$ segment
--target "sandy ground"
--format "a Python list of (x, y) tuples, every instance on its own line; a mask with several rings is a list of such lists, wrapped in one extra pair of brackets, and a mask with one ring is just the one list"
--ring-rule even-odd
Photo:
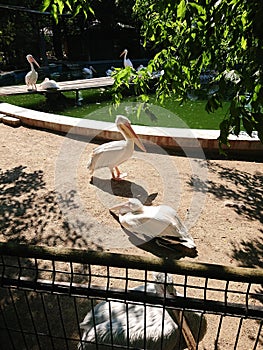
[[(110, 174), (107, 169), (95, 171), (92, 184), (86, 166), (90, 152), (98, 145), (73, 137), (69, 138), (43, 131), (20, 127), (16, 129), (0, 123), (0, 142), (1, 152), (0, 173), (0, 197), (1, 201), (0, 218), (1, 228), (0, 237), (1, 241), (15, 241), (41, 245), (71, 247), (83, 249), (91, 248), (107, 251), (151, 256), (152, 253), (138, 247), (109, 212), (109, 207), (130, 197), (136, 197), (155, 205), (163, 203), (173, 206), (187, 226), (197, 246), (198, 255), (194, 257), (185, 257), (186, 260), (235, 266), (246, 266), (263, 267), (262, 259), (263, 253), (262, 227), (263, 217), (263, 166), (261, 162), (252, 161), (205, 159), (168, 154), (163, 150), (157, 153), (134, 152), (134, 157), (121, 166), (121, 170), (129, 174), (123, 182), (110, 181)], [(238, 349), (249, 350), (248, 343), (243, 343)], [(256, 335), (251, 334), (253, 327), (249, 326), (248, 340)], [(227, 342), (219, 349), (231, 349)], [(213, 349), (207, 343), (202, 349)]]

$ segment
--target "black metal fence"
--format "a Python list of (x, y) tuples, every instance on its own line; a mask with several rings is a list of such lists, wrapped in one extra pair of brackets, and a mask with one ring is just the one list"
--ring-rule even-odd
[(16, 349), (143, 349), (221, 349), (259, 350), (263, 348), (263, 273), (262, 269), (237, 268), (156, 258), (146, 258), (90, 251), (73, 250), (58, 248), (19, 246), (1, 243), (0, 248), (0, 349)]

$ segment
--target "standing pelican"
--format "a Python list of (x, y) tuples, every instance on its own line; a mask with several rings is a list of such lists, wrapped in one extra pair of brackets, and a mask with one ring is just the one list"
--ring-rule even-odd
[[(98, 168), (102, 168), (107, 167), (110, 169), (113, 179), (120, 180), (128, 174), (122, 174), (117, 166), (129, 159), (132, 155), (134, 151), (134, 142), (141, 150), (146, 151), (144, 146), (132, 128), (129, 119), (121, 115), (117, 115), (115, 122), (118, 129), (122, 134), (125, 140), (119, 141), (114, 141), (103, 144), (99, 146), (93, 150), (92, 154), (87, 166), (92, 175), (94, 170)], [(117, 173), (115, 175), (114, 169)]]
[[(38, 74), (35, 70), (33, 63), (34, 63), (39, 67), (40, 67), (36, 60), (34, 58), (31, 54), (28, 54), (26, 57), (28, 62), (29, 62), (31, 69), (31, 71), (26, 74), (25, 78), (25, 82), (28, 87), (28, 90), (33, 90), (37, 90), (36, 83), (38, 78)], [(31, 85), (31, 89), (30, 88)]]
[(124, 67), (129, 67), (133, 68), (133, 65), (130, 59), (128, 58), (127, 57), (128, 50), (127, 49), (123, 49), (125, 50), (121, 53), (120, 57), (124, 55), (124, 60), (123, 64), (124, 62)]
[(152, 206), (145, 206), (136, 198), (130, 198), (129, 200), (123, 203), (113, 206), (109, 211), (119, 210), (119, 220), (122, 226), (134, 234), (144, 242), (149, 241), (152, 239), (156, 238), (157, 243), (172, 249), (175, 244), (175, 247), (180, 244), (189, 249), (196, 249), (196, 246), (191, 236), (184, 225), (179, 218), (175, 210), (171, 207), (166, 205)]
[[(157, 350), (162, 349), (166, 350), (185, 349), (188, 345), (189, 333), (192, 339), (195, 349), (196, 343), (202, 340), (207, 330), (207, 321), (200, 313), (187, 311), (183, 312), (184, 318), (184, 324), (172, 314), (173, 312), (179, 314), (180, 310), (164, 310), (162, 307), (154, 305), (145, 305), (141, 303), (132, 303), (120, 301), (103, 301), (96, 305), (92, 310), (88, 312), (80, 326), (83, 330), (82, 339), (78, 346), (78, 350), (88, 350), (103, 349), (108, 350), (119, 347), (124, 348)], [(132, 289), (132, 291), (152, 293), (157, 294), (161, 297), (164, 297), (163, 286), (167, 286), (167, 294), (169, 293), (171, 297), (182, 297), (170, 283), (171, 276), (167, 274), (167, 282), (163, 282), (164, 273), (153, 273), (155, 283), (149, 283), (141, 285)], [(185, 323), (187, 322), (186, 333), (184, 327)], [(187, 337), (183, 336), (187, 333)], [(180, 328), (182, 325), (182, 332)], [(180, 337), (181, 332), (183, 333)]]

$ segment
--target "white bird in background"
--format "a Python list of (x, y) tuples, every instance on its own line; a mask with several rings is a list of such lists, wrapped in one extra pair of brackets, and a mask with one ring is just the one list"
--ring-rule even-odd
[(93, 77), (93, 73), (97, 73), (95, 69), (91, 66), (87, 67), (84, 67), (82, 71), (83, 75), (86, 79), (92, 78)]
[[(147, 306), (141, 303), (140, 304), (117, 301), (104, 301), (97, 304), (94, 309), (88, 312), (80, 326), (83, 331), (82, 340), (78, 345), (78, 350), (91, 350), (100, 349), (100, 346), (96, 347), (96, 344), (103, 344), (103, 349), (109, 350), (116, 346), (142, 349), (159, 350), (162, 343), (162, 348), (166, 350), (185, 349), (188, 345), (189, 333), (193, 340), (192, 343), (196, 344), (197, 338), (200, 342), (205, 335), (207, 328), (207, 319), (198, 312), (184, 311), (184, 323), (187, 322), (187, 337), (184, 337), (184, 324), (183, 327), (183, 335), (179, 336), (181, 332), (178, 323), (182, 324), (168, 309), (164, 311), (162, 307), (153, 305)], [(160, 294), (160, 287), (164, 286), (164, 273), (154, 273), (154, 280), (158, 283), (148, 283), (145, 287), (145, 284), (132, 289), (133, 291), (142, 292), (152, 293), (164, 296), (163, 290), (161, 290), (162, 294)], [(183, 297), (174, 288), (170, 283), (170, 275), (167, 275), (166, 289), (171, 297)], [(180, 310), (175, 310), (171, 312), (179, 314)]]
[(94, 149), (90, 158), (88, 162), (87, 166), (90, 171), (91, 175), (92, 175), (95, 169), (107, 167), (110, 169), (113, 179), (120, 180), (128, 174), (121, 174), (121, 173), (118, 167), (119, 165), (129, 159), (132, 155), (134, 151), (134, 142), (141, 150), (146, 151), (144, 146), (141, 141), (132, 128), (129, 119), (119, 114), (116, 118), (115, 122), (118, 129), (122, 134), (125, 140), (119, 141), (114, 141), (103, 144)]
[(56, 90), (60, 88), (56, 81), (54, 80), (50, 80), (50, 79), (46, 77), (42, 83), (40, 84), (40, 88), (44, 90), (52, 90), (52, 89)]
[(130, 198), (128, 201), (114, 206), (110, 208), (110, 211), (119, 210), (119, 220), (122, 226), (131, 232), (135, 234), (138, 239), (142, 240), (143, 243), (147, 242), (155, 238), (158, 244), (167, 248), (175, 250), (179, 244), (191, 250), (195, 250), (196, 246), (192, 237), (184, 225), (179, 218), (175, 210), (171, 207), (166, 205), (152, 206), (145, 206), (136, 198)]
[(128, 58), (127, 57), (128, 51), (127, 49), (123, 49), (125, 50), (121, 53), (120, 57), (124, 55), (124, 59), (123, 64), (124, 62), (124, 67), (129, 67), (133, 68), (133, 65), (130, 59)]
[(141, 70), (142, 69), (147, 68), (143, 66), (145, 65), (142, 64), (138, 66), (136, 70), (137, 72)]
[(38, 74), (35, 69), (34, 67), (34, 63), (35, 64), (40, 68), (39, 64), (37, 62), (31, 54), (28, 54), (26, 57), (28, 62), (29, 62), (31, 69), (32, 70), (28, 72), (25, 77), (25, 82), (28, 87), (28, 90), (37, 90), (36, 83), (38, 78)]
[(106, 76), (111, 76), (115, 68), (112, 66), (111, 67), (111, 68), (106, 71)]

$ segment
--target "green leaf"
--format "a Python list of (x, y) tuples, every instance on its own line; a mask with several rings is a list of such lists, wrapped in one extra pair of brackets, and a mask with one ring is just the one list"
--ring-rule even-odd
[(50, 5), (51, 1), (52, 0), (44, 0), (42, 6), (42, 10), (43, 12), (47, 10)]
[(138, 120), (140, 117), (143, 106), (143, 103), (139, 103), (137, 110), (137, 111), (136, 115)]
[(245, 39), (242, 35), (241, 42), (241, 46), (243, 50), (246, 50), (247, 48), (247, 39)]
[(88, 9), (91, 14), (95, 16), (95, 13), (91, 6), (88, 6)]
[(197, 9), (197, 10), (199, 14), (205, 14), (205, 12), (204, 7), (200, 5), (195, 2), (189, 2), (189, 5), (194, 8)]
[(64, 5), (63, 1), (57, 1), (57, 5), (59, 10), (59, 13), (62, 14), (64, 9)]
[(252, 132), (254, 129), (252, 122), (247, 117), (243, 117), (242, 120), (243, 125), (245, 129), (249, 136), (253, 135), (252, 134)]
[(178, 6), (177, 11), (177, 17), (180, 18), (184, 18), (185, 16), (186, 8), (186, 4), (185, 0), (181, 0)]
[(219, 139), (220, 145), (224, 144), (229, 146), (228, 138), (230, 130), (230, 120), (228, 119), (224, 119), (220, 124), (220, 134)]

